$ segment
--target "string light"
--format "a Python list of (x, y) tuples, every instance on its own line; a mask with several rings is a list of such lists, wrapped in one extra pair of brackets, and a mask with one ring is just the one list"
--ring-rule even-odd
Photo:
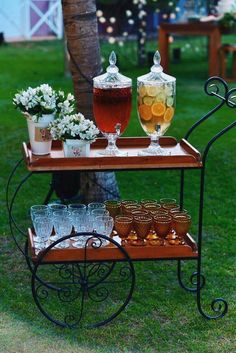
[(97, 17), (102, 17), (103, 15), (103, 11), (99, 10), (98, 9), (96, 13)]
[(106, 21), (105, 17), (100, 17), (99, 20), (100, 23), (105, 23)]
[(106, 28), (106, 32), (110, 34), (111, 33), (113, 32), (113, 27), (109, 26)]
[(108, 40), (108, 41), (110, 44), (114, 44), (116, 41), (117, 40), (113, 37), (109, 37)]

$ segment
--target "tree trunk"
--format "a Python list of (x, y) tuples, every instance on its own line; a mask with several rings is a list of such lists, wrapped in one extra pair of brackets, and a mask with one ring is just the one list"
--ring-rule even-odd
[[(102, 72), (96, 12), (96, 0), (62, 0), (62, 4), (65, 32), (67, 40), (68, 51), (70, 56), (70, 68), (72, 76), (76, 101), (78, 111), (82, 113), (86, 118), (93, 119), (92, 98), (92, 79)], [(108, 172), (80, 172), (80, 191), (82, 202), (101, 201), (108, 199), (114, 199), (119, 198), (119, 192), (114, 173)]]

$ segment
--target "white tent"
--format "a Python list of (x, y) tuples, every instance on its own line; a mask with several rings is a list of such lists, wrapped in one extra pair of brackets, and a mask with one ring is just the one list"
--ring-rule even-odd
[(61, 0), (0, 0), (0, 32), (3, 32), (6, 41), (21, 40), (29, 40), (36, 37), (49, 37), (53, 36), (57, 38), (62, 38), (63, 34)]

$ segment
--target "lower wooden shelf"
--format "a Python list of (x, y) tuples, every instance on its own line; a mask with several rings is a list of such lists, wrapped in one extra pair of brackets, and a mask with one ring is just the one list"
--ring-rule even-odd
[[(132, 261), (145, 260), (177, 259), (186, 258), (198, 258), (197, 244), (189, 234), (187, 233), (184, 244), (176, 245), (171, 245), (167, 242), (163, 245), (150, 245), (138, 246), (126, 245), (124, 248)], [(111, 243), (105, 246), (95, 249), (91, 247), (86, 247), (86, 253), (84, 248), (77, 248), (73, 246), (73, 240), (70, 240), (70, 247), (63, 249), (59, 249), (53, 248), (44, 256), (42, 262), (80, 262), (87, 261), (91, 262), (102, 261), (121, 261), (125, 258), (122, 253), (116, 246)], [(41, 253), (37, 254), (35, 252), (34, 235), (31, 229), (28, 230), (29, 238), (29, 243), (32, 261), (36, 262)], [(112, 239), (120, 243), (120, 238), (117, 236)]]

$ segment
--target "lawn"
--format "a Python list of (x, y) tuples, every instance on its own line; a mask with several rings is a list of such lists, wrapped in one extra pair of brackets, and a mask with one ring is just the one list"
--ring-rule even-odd
[[(206, 286), (202, 293), (203, 307), (207, 314), (212, 314), (210, 304), (213, 299), (221, 296), (226, 299), (229, 305), (229, 313), (222, 319), (209, 321), (203, 318), (197, 311), (195, 295), (187, 293), (179, 287), (176, 274), (176, 261), (135, 263), (137, 277), (134, 295), (127, 309), (110, 324), (101, 328), (90, 330), (83, 328), (76, 330), (62, 329), (53, 325), (40, 314), (32, 299), (30, 284), (30, 275), (23, 257), (19, 253), (10, 237), (5, 206), (5, 188), (8, 175), (15, 164), (21, 157), (21, 142), (27, 139), (26, 124), (20, 113), (16, 112), (11, 103), (12, 97), (17, 90), (45, 82), (68, 91), (72, 90), (71, 78), (63, 78), (63, 50), (61, 41), (49, 42), (14, 44), (0, 47), (1, 76), (0, 80), (1, 136), (0, 146), (3, 154), (0, 163), (1, 202), (0, 229), (0, 353), (39, 353), (43, 352), (84, 353), (111, 353), (115, 352), (150, 353), (227, 353), (236, 351), (235, 333), (236, 327), (236, 306), (235, 302), (236, 284), (236, 243), (235, 234), (236, 156), (234, 152), (236, 145), (235, 131), (233, 130), (216, 142), (209, 155), (206, 178), (206, 190), (204, 220), (203, 251), (203, 271), (206, 277)], [(177, 108), (173, 123), (167, 134), (180, 139), (191, 125), (216, 104), (216, 99), (204, 95), (203, 86), (207, 77), (206, 44), (204, 40), (196, 39), (189, 42), (177, 40), (174, 45), (184, 48), (180, 64), (171, 64), (171, 74), (177, 77)], [(117, 173), (118, 182), (123, 198), (141, 199), (147, 197), (178, 197), (179, 187), (179, 172), (164, 171), (160, 172), (136, 172)], [(27, 212), (31, 204), (41, 203), (47, 190), (50, 179), (48, 175), (36, 175), (30, 182), (19, 198), (15, 213), (22, 225), (27, 226)], [(202, 151), (209, 138), (226, 125), (235, 120), (236, 112), (232, 109), (224, 109), (201, 126), (190, 141)], [(187, 171), (186, 176), (186, 207), (193, 217), (192, 232), (196, 239), (199, 184), (199, 171)], [(135, 64), (135, 52), (132, 43), (126, 48), (116, 47), (122, 72), (135, 81), (136, 77), (148, 71), (148, 67), (138, 68)], [(137, 119), (134, 93), (134, 101), (131, 121), (125, 135), (130, 136), (139, 136), (143, 135)], [(193, 262), (184, 266), (187, 281), (195, 266)], [(103, 45), (101, 50), (106, 58), (111, 47)], [(16, 183), (26, 171), (23, 166), (17, 177)], [(149, 50), (155, 50), (155, 43), (150, 43)]]

